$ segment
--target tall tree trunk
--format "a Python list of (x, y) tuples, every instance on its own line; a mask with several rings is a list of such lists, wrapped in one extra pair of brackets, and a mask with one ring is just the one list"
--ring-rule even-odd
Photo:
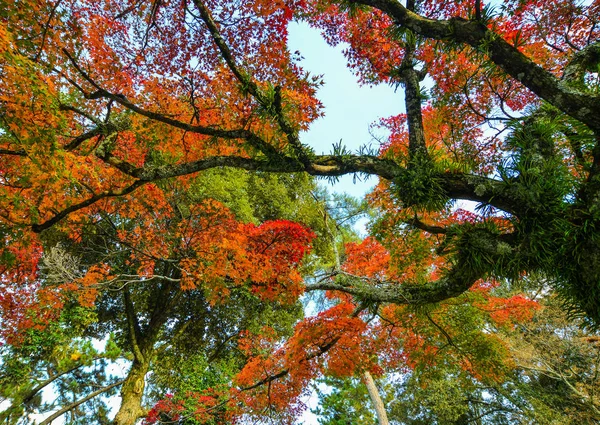
[(367, 370), (363, 374), (363, 381), (367, 388), (370, 397), (374, 406), (378, 419), (379, 425), (389, 425), (387, 414), (382, 400), (380, 396), (379, 392), (371, 375)]
[[(371, 375), (368, 371), (365, 371), (362, 377), (364, 382), (367, 387), (369, 394), (377, 414), (379, 425), (389, 425), (389, 423), (385, 409), (378, 390)], [(337, 270), (341, 270), (341, 266), (340, 255), (337, 247), (334, 231), (337, 231), (335, 227), (333, 232), (328, 225), (328, 213), (324, 209), (323, 214), (325, 227), (332, 238), (333, 242), (332, 244), (334, 252), (334, 256)]]
[(135, 359), (121, 389), (121, 403), (120, 408), (113, 422), (114, 425), (134, 425), (138, 419), (144, 417), (146, 413), (142, 406), (142, 400), (145, 384), (145, 377), (149, 368), (149, 362), (145, 361), (141, 362)]
[(135, 312), (135, 307), (128, 288), (123, 291), (123, 300), (127, 317), (131, 348), (134, 360), (121, 389), (121, 404), (112, 425), (135, 425), (136, 421), (148, 414), (142, 405), (145, 383), (145, 377), (149, 370), (151, 361), (155, 354), (154, 346), (161, 330), (169, 317), (171, 311), (181, 297), (182, 292), (178, 290), (173, 291), (171, 285), (160, 285), (155, 294), (156, 304), (151, 312), (151, 318), (145, 329), (141, 328)]

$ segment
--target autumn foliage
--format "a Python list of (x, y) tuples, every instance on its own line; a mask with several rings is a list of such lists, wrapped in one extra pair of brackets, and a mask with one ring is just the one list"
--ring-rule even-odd
[[(541, 310), (539, 298), (559, 296), (567, 310), (592, 328), (600, 323), (600, 193), (599, 2), (509, 0), (488, 6), (480, 1), (312, 0), (242, 1), (0, 0), (0, 356), (0, 395), (12, 403), (0, 416), (10, 424), (38, 413), (52, 416), (70, 412), (79, 420), (114, 421), (115, 425), (193, 420), (199, 423), (230, 423), (252, 417), (292, 423), (304, 409), (303, 402), (313, 380), (323, 376), (352, 377), (368, 371), (376, 377), (397, 373), (430, 376), (447, 369), (470, 385), (500, 386), (517, 368), (513, 336)], [(288, 26), (295, 21), (320, 31), (329, 44), (340, 45), (360, 84), (390, 84), (404, 93), (404, 110), (372, 124), (379, 146), (351, 153), (340, 144), (324, 155), (302, 143), (303, 132), (326, 112), (317, 95), (322, 79), (303, 70), (300, 56), (288, 50)], [(348, 200), (336, 209), (311, 176), (334, 177), (355, 172), (381, 178), (362, 208), (370, 213), (369, 236), (358, 240), (339, 211), (354, 208)], [(110, 420), (103, 399), (120, 390), (121, 406)], [(45, 412), (40, 393), (47, 386), (62, 395)], [(125, 376), (118, 379), (106, 373), (108, 362), (127, 364)]]

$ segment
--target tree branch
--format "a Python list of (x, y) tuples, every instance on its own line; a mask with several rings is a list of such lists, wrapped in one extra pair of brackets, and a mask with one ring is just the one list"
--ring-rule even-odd
[(123, 384), (124, 380), (119, 381), (105, 387), (99, 389), (89, 394), (89, 395), (70, 404), (61, 409), (39, 423), (39, 425), (47, 425), (51, 424), (53, 420), (91, 399), (117, 386)]
[(215, 43), (227, 65), (245, 90), (252, 95), (263, 108), (274, 117), (282, 130), (286, 134), (288, 142), (297, 154), (299, 159), (305, 164), (309, 163), (309, 158), (299, 138), (298, 132), (286, 118), (282, 108), (281, 86), (276, 86), (274, 96), (272, 100), (263, 93), (247, 72), (243, 71), (237, 64), (231, 50), (225, 41), (212, 17), (210, 10), (199, 0), (193, 0), (200, 14), (200, 17), (207, 27)]
[[(400, 66), (400, 78), (405, 87), (405, 106), (407, 117), (409, 144), (409, 152), (411, 163), (414, 166), (429, 158), (427, 150), (424, 129), (421, 105), (422, 97), (420, 87), (421, 76), (415, 69), (415, 59), (414, 54), (417, 46), (416, 35), (413, 31), (408, 31), (406, 35), (406, 39), (403, 59)], [(406, 7), (410, 10), (414, 10), (414, 0), (409, 0)]]
[(35, 387), (29, 391), (24, 397), (22, 397), (21, 403), (26, 404), (30, 402), (34, 398), (37, 393), (50, 384), (61, 377), (82, 367), (86, 365), (84, 363), (80, 363), (64, 371), (57, 373), (45, 380), (40, 383)]
[(64, 149), (69, 151), (77, 148), (84, 142), (92, 138), (103, 134), (107, 135), (113, 133), (117, 131), (117, 127), (111, 123), (107, 123), (98, 126), (76, 137), (63, 147)]
[[(317, 155), (306, 165), (292, 158), (282, 157), (277, 161), (272, 161), (234, 156), (216, 156), (190, 162), (156, 167), (152, 166), (136, 167), (106, 152), (101, 145), (97, 150), (97, 156), (107, 163), (137, 179), (130, 185), (121, 189), (103, 192), (95, 195), (82, 202), (69, 206), (44, 222), (31, 225), (32, 230), (37, 233), (49, 228), (63, 219), (71, 213), (87, 207), (104, 198), (122, 196), (130, 193), (147, 183), (169, 178), (187, 175), (213, 168), (229, 167), (253, 171), (282, 173), (305, 172), (314, 176), (338, 176), (354, 173), (362, 173), (378, 176), (388, 180), (393, 180), (405, 174), (407, 170), (391, 160), (367, 155)], [(527, 208), (527, 201), (520, 199), (519, 194), (501, 181), (481, 176), (448, 172), (442, 172), (436, 177), (446, 196), (452, 199), (469, 200), (486, 204), (515, 215)]]
[(128, 331), (130, 339), (132, 349), (135, 359), (140, 363), (145, 363), (145, 357), (142, 352), (139, 345), (138, 338), (140, 335), (139, 324), (135, 315), (134, 307), (129, 292), (128, 288), (123, 289), (123, 297), (126, 313), (128, 325)]
[(346, 282), (324, 281), (313, 284), (306, 285), (305, 291), (310, 292), (318, 290), (331, 290), (343, 292), (354, 296), (356, 300), (367, 304), (384, 303), (419, 306), (439, 302), (459, 296), (466, 291), (477, 281), (485, 277), (488, 270), (492, 269), (497, 264), (514, 255), (513, 249), (506, 242), (512, 238), (512, 234), (496, 235), (482, 228), (474, 228), (466, 233), (456, 243), (458, 251), (454, 259), (454, 266), (445, 272), (444, 276), (437, 280), (423, 284), (408, 281), (404, 282), (383, 282), (375, 284), (359, 277), (346, 276)]
[(574, 54), (571, 60), (565, 68), (562, 79), (570, 83), (582, 82), (586, 71), (594, 71), (594, 67), (600, 63), (600, 41), (596, 41)]
[[(275, 380), (285, 376), (289, 373), (289, 369), (284, 369), (279, 372), (275, 374), (267, 376), (267, 377), (249, 386), (240, 388), (241, 391), (248, 391), (269, 383)], [(318, 357), (324, 354), (332, 348), (334, 347), (337, 342), (341, 337), (341, 335), (338, 336), (331, 339), (333, 340), (322, 346), (319, 346), (317, 351), (311, 353), (304, 357), (303, 361), (308, 361)], [(363, 303), (356, 308), (350, 316), (353, 318), (358, 317), (359, 314), (367, 308)]]
[(86, 97), (90, 99), (96, 99), (105, 98), (113, 101), (138, 114), (159, 122), (161, 122), (180, 129), (194, 133), (227, 139), (243, 139), (251, 141), (258, 136), (247, 130), (242, 129), (230, 130), (224, 130), (210, 127), (194, 125), (168, 117), (162, 114), (150, 111), (138, 106), (130, 101), (124, 96), (119, 94), (115, 94), (103, 88), (88, 75), (80, 66), (72, 55), (64, 48), (63, 52), (67, 57), (71, 63), (84, 79), (94, 87), (96, 91), (92, 93), (88, 93)]
[(414, 218), (407, 221), (407, 224), (411, 225), (419, 229), (427, 232), (433, 234), (446, 234), (448, 230), (444, 227), (432, 225), (428, 225), (420, 220), (416, 215)]
[(0, 155), (4, 155), (21, 156), (25, 157), (27, 156), (27, 152), (25, 150), (21, 149), (14, 150), (6, 149), (0, 149)]
[(594, 130), (600, 132), (600, 116), (596, 111), (600, 110), (600, 97), (584, 94), (566, 86), (556, 77), (551, 73), (535, 63), (499, 35), (478, 22), (468, 21), (458, 18), (447, 20), (436, 20), (427, 18), (412, 12), (396, 0), (350, 0), (354, 3), (370, 6), (380, 10), (386, 14), (398, 25), (425, 37), (438, 40), (450, 40), (469, 45), (485, 53), (490, 60), (537, 95), (563, 112), (584, 123)]
[(49, 228), (63, 219), (73, 212), (77, 211), (92, 205), (98, 201), (105, 198), (122, 196), (130, 193), (147, 182), (138, 180), (123, 189), (108, 191), (104, 191), (91, 197), (86, 200), (70, 206), (64, 209), (49, 219), (41, 223), (36, 223), (31, 225), (31, 229), (36, 233), (40, 233), (44, 230)]

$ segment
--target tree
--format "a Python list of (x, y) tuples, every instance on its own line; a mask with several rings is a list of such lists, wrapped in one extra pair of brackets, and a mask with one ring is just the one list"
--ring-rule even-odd
[[(555, 297), (540, 299), (541, 306), (529, 321), (519, 324), (517, 332), (510, 328), (498, 329), (509, 350), (514, 365), (501, 382), (487, 383), (468, 375), (456, 363), (446, 362), (434, 368), (415, 368), (401, 375), (387, 377), (382, 383), (385, 393), (388, 415), (392, 424), (462, 424), (466, 423), (491, 424), (523, 423), (540, 424), (591, 424), (599, 421), (596, 394), (599, 362), (597, 336), (583, 331), (577, 321), (567, 320), (562, 307)], [(363, 416), (368, 418), (367, 423), (374, 423), (364, 388), (353, 379), (336, 380), (327, 379), (330, 390), (319, 394), (322, 399), (321, 406), (317, 411), (323, 424), (347, 423), (360, 423)]]
[[(89, 352), (78, 368), (77, 339), (114, 336), (114, 344), (132, 364), (124, 381), (98, 376), (106, 394), (120, 386), (122, 404), (115, 423), (133, 423), (137, 418), (208, 421), (254, 414), (292, 416), (310, 379), (321, 374), (343, 376), (405, 365), (414, 368), (432, 363), (443, 346), (444, 362), (457, 361), (462, 371), (479, 382), (500, 382), (510, 369), (502, 341), (484, 330), (489, 323), (515, 325), (530, 318), (536, 306), (528, 297), (501, 290), (537, 273), (560, 295), (567, 309), (591, 327), (600, 323), (599, 174), (600, 169), (598, 71), (600, 60), (598, 3), (506, 1), (495, 9), (478, 1), (430, 2), (386, 0), (217, 2), (104, 0), (0, 1), (0, 222), (2, 233), (0, 312), (7, 359), (16, 359), (16, 371), (33, 378), (24, 390), (7, 374), (14, 401), (50, 378), (82, 376), (70, 390), (75, 395), (91, 394), (83, 375), (94, 373), (90, 358), (115, 359), (114, 350)], [(388, 83), (404, 87), (406, 113), (380, 121), (389, 137), (380, 150), (352, 153), (339, 144), (327, 155), (317, 155), (301, 142), (301, 132), (323, 113), (316, 93), (320, 80), (304, 73), (286, 47), (286, 25), (295, 18), (322, 29), (329, 43), (348, 42), (348, 61), (363, 83)], [(326, 253), (327, 223), (313, 215), (326, 207), (311, 195), (305, 175), (332, 177), (350, 173), (378, 175), (382, 181), (370, 200), (376, 212), (370, 239), (346, 246), (346, 263), (338, 266), (323, 259), (319, 278), (302, 282), (301, 261), (314, 242), (316, 253)], [(160, 401), (149, 413), (142, 407), (148, 373), (160, 353), (173, 365), (193, 351), (212, 378)], [(300, 320), (298, 298), (303, 292), (324, 292), (334, 304), (315, 316)], [(183, 363), (177, 372), (156, 374), (156, 394), (184, 388), (194, 366)], [(284, 204), (259, 187), (277, 172)], [(452, 210), (456, 200), (476, 201), (477, 213)], [(33, 353), (40, 337), (43, 350), (23, 365), (26, 346)], [(70, 364), (52, 356), (58, 346), (70, 354)], [(287, 186), (301, 181), (306, 185), (296, 193)], [(265, 319), (282, 326), (256, 328)], [(285, 214), (283, 204), (305, 214)], [(374, 329), (389, 331), (386, 338), (376, 337)], [(489, 314), (469, 314), (484, 306)], [(239, 204), (232, 192), (247, 199)]]
[[(316, 204), (309, 191), (314, 187), (306, 178), (286, 176), (296, 184), (284, 185), (270, 177), (248, 176), (235, 170), (218, 172), (219, 184), (208, 185), (217, 173), (209, 173), (198, 178), (182, 193), (175, 184), (168, 187), (170, 204), (137, 204), (134, 215), (103, 214), (76, 235), (46, 233), (49, 242), (62, 241), (46, 252), (39, 275), (44, 287), (64, 292), (66, 296), (57, 300), (61, 307), (76, 308), (83, 304), (92, 319), (82, 325), (64, 309), (55, 329), (43, 328), (26, 332), (18, 346), (21, 351), (3, 358), (8, 366), (13, 358), (21, 368), (6, 368), (4, 388), (14, 407), (6, 411), (7, 419), (18, 420), (26, 400), (35, 397), (38, 403), (31, 406), (33, 411), (47, 411), (51, 406), (39, 406), (40, 391), (51, 383), (62, 397), (66, 386), (75, 393), (72, 401), (56, 400), (63, 408), (56, 413), (70, 412), (79, 422), (86, 419), (72, 410), (91, 396), (98, 396), (106, 391), (90, 391), (89, 386), (110, 389), (121, 384), (121, 405), (114, 423), (132, 423), (148, 413), (142, 407), (146, 377), (151, 370), (150, 391), (163, 395), (171, 389), (182, 391), (220, 390), (230, 384), (231, 375), (243, 365), (244, 357), (232, 351), (245, 331), (260, 332), (267, 327), (275, 335), (287, 335), (302, 313), (293, 289), (299, 282), (294, 266), (304, 254), (313, 236), (301, 226), (285, 220), (266, 220), (272, 213), (261, 204), (261, 195), (254, 190), (252, 208), (244, 187), (256, 184), (271, 189), (268, 205), (282, 208), (276, 215), (289, 214), (310, 220), (308, 209)], [(230, 201), (231, 208), (247, 219), (264, 221), (261, 226), (237, 223), (230, 211), (214, 200), (219, 197), (219, 185), (228, 182), (235, 184), (243, 197)], [(86, 369), (94, 359), (101, 360), (100, 372), (106, 371), (106, 361), (121, 359), (122, 352), (131, 363), (123, 380), (114, 378), (104, 385), (107, 377)], [(100, 340), (110, 336), (105, 353), (99, 353), (90, 346), (90, 338)], [(89, 405), (83, 412), (97, 412), (96, 421), (106, 410)], [(39, 340), (46, 341), (45, 352), (32, 356), (30, 350), (39, 351)], [(82, 339), (88, 344), (84, 357), (77, 341)], [(189, 370), (206, 375), (194, 382)], [(214, 378), (208, 378), (207, 369), (214, 369)], [(291, 196), (295, 197), (292, 210), (288, 210)], [(156, 218), (144, 223), (144, 216)], [(46, 385), (37, 384), (41, 379)]]

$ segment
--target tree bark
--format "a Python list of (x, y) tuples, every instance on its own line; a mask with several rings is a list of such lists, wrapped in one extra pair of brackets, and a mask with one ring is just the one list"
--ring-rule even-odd
[(142, 418), (146, 413), (142, 406), (142, 400), (145, 384), (145, 377), (148, 371), (149, 366), (149, 362), (140, 362), (135, 359), (121, 389), (121, 404), (113, 422), (114, 425), (134, 425), (138, 419)]
[[(489, 59), (505, 72), (520, 82), (538, 96), (568, 115), (582, 122), (596, 132), (600, 131), (600, 116), (596, 113), (600, 108), (600, 97), (580, 92), (564, 86), (559, 78), (555, 77), (551, 72), (538, 65), (519, 50), (480, 22), (455, 18), (447, 20), (435, 20), (417, 14), (411, 11), (396, 0), (351, 0), (351, 3), (370, 6), (380, 10), (391, 18), (397, 26), (408, 29), (424, 37), (437, 40), (450, 40), (458, 43), (467, 44), (485, 53)], [(586, 63), (592, 63), (595, 52), (591, 51), (587, 54), (590, 62), (581, 60)]]
[[(407, 118), (409, 145), (409, 155), (411, 166), (416, 165), (424, 160), (429, 159), (426, 145), (424, 128), (421, 105), (422, 101), (422, 95), (420, 87), (420, 77), (415, 67), (416, 36), (414, 32), (408, 30), (404, 56), (401, 65), (401, 69), (400, 78), (405, 87), (405, 106)], [(410, 10), (414, 10), (414, 0), (409, 0), (406, 7)]]
[(368, 371), (365, 371), (362, 377), (365, 384), (374, 407), (378, 418), (379, 425), (389, 425), (389, 421), (385, 409), (385, 407), (381, 398), (379, 392), (371, 375)]
[(123, 297), (128, 323), (130, 342), (134, 360), (121, 389), (121, 404), (112, 425), (134, 425), (137, 420), (145, 416), (148, 412), (142, 406), (145, 384), (145, 377), (148, 372), (152, 359), (156, 353), (155, 346), (159, 333), (166, 322), (172, 309), (181, 297), (182, 292), (178, 290), (173, 291), (170, 284), (160, 286), (156, 294), (157, 302), (155, 307), (151, 312), (150, 323), (142, 330), (136, 314), (135, 307), (128, 288), (124, 290)]

